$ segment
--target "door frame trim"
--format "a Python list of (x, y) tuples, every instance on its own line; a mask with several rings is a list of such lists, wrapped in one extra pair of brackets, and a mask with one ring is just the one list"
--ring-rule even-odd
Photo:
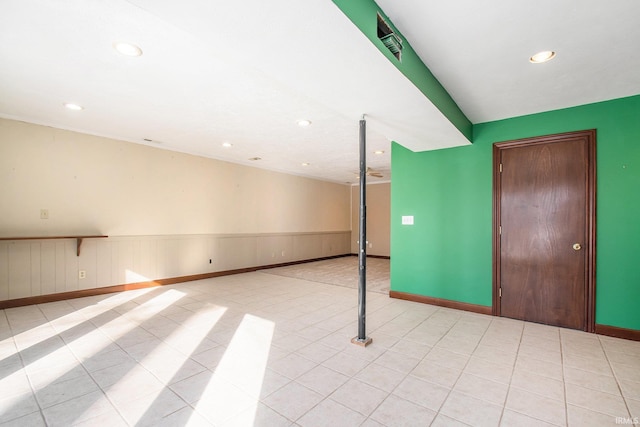
[(587, 143), (586, 211), (586, 227), (585, 298), (585, 320), (584, 331), (595, 333), (595, 275), (596, 223), (596, 129), (541, 136), (493, 143), (493, 274), (492, 316), (501, 316), (501, 303), (499, 295), (499, 290), (501, 281), (500, 272), (500, 229), (501, 195), (500, 162), (502, 150), (532, 145), (546, 144), (561, 141), (565, 139), (585, 139)]

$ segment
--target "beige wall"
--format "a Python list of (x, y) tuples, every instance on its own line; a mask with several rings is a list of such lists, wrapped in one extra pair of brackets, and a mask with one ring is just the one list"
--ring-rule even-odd
[[(224, 233), (256, 233), (350, 230), (349, 210), (350, 206), (348, 186), (283, 174), (151, 147), (14, 121), (0, 119), (0, 174), (1, 181), (0, 236), (98, 232), (110, 235), (146, 235)], [(49, 220), (40, 220), (40, 209), (49, 209)]]
[[(14, 298), (133, 282), (270, 264), (349, 253), (350, 223), (350, 190), (348, 186), (268, 171), (146, 146), (0, 118), (0, 237), (106, 234), (108, 239), (85, 239), (80, 257), (75, 255), (75, 240), (0, 241), (0, 299)], [(49, 219), (40, 219), (40, 209), (49, 209)], [(87, 270), (87, 279), (78, 279), (78, 269)]]
[[(367, 240), (369, 243), (367, 250), (367, 255), (390, 256), (390, 183), (367, 184), (366, 194), (367, 216)], [(351, 227), (352, 231), (351, 244), (351, 252), (356, 254), (358, 253), (359, 227), (359, 198), (360, 186), (352, 186), (351, 192), (352, 202)]]

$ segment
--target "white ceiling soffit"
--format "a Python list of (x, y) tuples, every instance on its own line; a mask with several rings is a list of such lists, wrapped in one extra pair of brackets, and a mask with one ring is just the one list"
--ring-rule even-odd
[[(480, 123), (640, 94), (640, 0), (547, 0), (531, 1), (495, 0), (487, 1), (467, 0), (443, 1), (403, 0), (376, 0), (378, 4), (402, 32), (422, 59), (473, 123)], [(531, 64), (527, 59), (538, 51), (556, 50), (556, 59), (544, 64)]]
[[(310, 177), (339, 182), (354, 182), (358, 164), (358, 120), (366, 113), (368, 151), (385, 150), (382, 156), (369, 155), (368, 165), (385, 173), (384, 181), (389, 179), (391, 139), (417, 151), (469, 144), (462, 134), (409, 82), (329, 0), (313, 0), (301, 4), (293, 0), (231, 2), (195, 0), (177, 2), (166, 0), (99, 1), (87, 0), (5, 0), (0, 15), (0, 116), (130, 141)], [(140, 58), (123, 57), (112, 49), (112, 43), (120, 40), (135, 43), (145, 52)], [(79, 113), (62, 109), (63, 102), (79, 103), (86, 108)], [(309, 118), (314, 124), (305, 128), (297, 127), (296, 119)], [(226, 140), (234, 145), (228, 150), (221, 146)], [(259, 156), (260, 162), (247, 160)]]
[[(332, 2), (325, 0), (307, 0), (302, 8), (297, 0), (226, 2), (212, 2), (208, 0), (191, 0), (183, 2), (148, 0), (130, 0), (135, 4), (190, 33), (241, 66), (254, 69), (275, 80), (281, 85), (315, 101), (348, 119), (355, 120), (366, 114), (368, 128), (415, 151), (452, 147), (470, 143), (408, 79), (400, 73)], [(371, 16), (373, 23), (377, 16)]]

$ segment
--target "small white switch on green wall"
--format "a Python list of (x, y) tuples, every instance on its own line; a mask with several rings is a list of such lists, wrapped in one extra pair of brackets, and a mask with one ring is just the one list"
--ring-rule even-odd
[(413, 225), (414, 223), (414, 216), (402, 216), (402, 225)]

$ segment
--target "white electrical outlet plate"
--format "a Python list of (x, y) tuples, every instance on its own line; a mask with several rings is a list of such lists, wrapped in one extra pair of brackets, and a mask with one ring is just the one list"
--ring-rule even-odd
[(49, 213), (48, 209), (41, 209), (40, 212), (40, 218), (43, 219), (49, 219)]
[(79, 270), (78, 275), (79, 279), (85, 279), (86, 277), (86, 271), (84, 270)]

